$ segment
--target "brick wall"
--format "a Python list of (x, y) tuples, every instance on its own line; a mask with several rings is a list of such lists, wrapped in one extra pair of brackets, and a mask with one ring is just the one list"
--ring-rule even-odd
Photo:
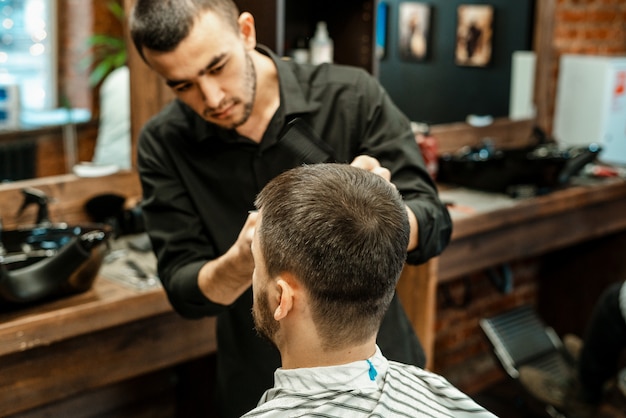
[(626, 53), (626, 3), (622, 0), (558, 0), (556, 7), (554, 37), (554, 47), (558, 54), (565, 53), (579, 53), (597, 55), (613, 55)]
[(541, 264), (536, 258), (512, 263), (508, 266), (512, 274), (512, 290), (505, 294), (495, 286), (487, 272), (479, 272), (439, 286), (438, 291), (434, 369), (467, 392), (475, 392), (489, 384), (504, 377), (504, 373), (492, 355), (490, 347), (478, 324), (479, 319), (493, 316), (518, 306), (535, 303), (537, 296), (537, 272)]
[(479, 319), (497, 315), (519, 306), (530, 304), (541, 319), (561, 336), (570, 333), (583, 337), (591, 312), (602, 292), (612, 283), (623, 281), (626, 276), (626, 263), (624, 263), (623, 250), (626, 246), (626, 232), (618, 232), (554, 251), (543, 255), (510, 263), (512, 275), (512, 291), (504, 293), (495, 287), (486, 271), (475, 273), (441, 285), (438, 289), (434, 369), (467, 393), (475, 393), (504, 378), (508, 378), (492, 351), (491, 347), (479, 326)]
[(93, 15), (92, 8), (93, 0), (58, 0), (58, 27), (59, 31), (58, 46), (59, 52), (58, 61), (59, 73), (58, 77), (59, 105), (68, 104), (73, 107), (92, 108), (92, 93), (88, 83), (88, 70), (83, 63), (88, 56), (88, 50), (86, 41), (93, 31)]

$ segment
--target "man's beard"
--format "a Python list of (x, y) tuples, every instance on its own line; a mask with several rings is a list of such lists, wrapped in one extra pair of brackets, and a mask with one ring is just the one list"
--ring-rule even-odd
[(254, 304), (252, 310), (256, 333), (276, 347), (276, 344), (274, 338), (280, 327), (279, 323), (274, 318), (270, 308), (266, 290), (254, 296)]
[[(243, 103), (243, 113), (239, 119), (234, 121), (230, 125), (222, 126), (226, 129), (234, 129), (242, 125), (247, 122), (252, 112), (256, 95), (257, 83), (256, 74), (256, 70), (252, 59), (248, 53), (245, 54), (246, 60), (246, 66), (244, 87), (244, 91), (250, 95), (249, 100), (244, 102), (244, 99), (235, 97), (229, 100), (229, 102), (219, 104), (218, 109), (222, 109), (232, 104), (236, 105)], [(217, 109), (211, 108), (204, 109), (204, 115), (205, 119), (210, 118), (210, 115)]]

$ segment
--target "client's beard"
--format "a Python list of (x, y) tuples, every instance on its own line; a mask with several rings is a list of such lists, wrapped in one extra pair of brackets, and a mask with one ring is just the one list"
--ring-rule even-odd
[(255, 329), (258, 335), (275, 346), (274, 338), (280, 326), (278, 322), (274, 318), (269, 306), (269, 302), (267, 296), (267, 292), (260, 292), (254, 296), (254, 304), (252, 310), (252, 314), (255, 326)]

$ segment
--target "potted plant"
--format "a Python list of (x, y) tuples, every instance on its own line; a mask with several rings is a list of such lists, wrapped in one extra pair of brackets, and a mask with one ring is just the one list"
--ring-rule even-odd
[[(126, 64), (127, 58), (126, 40), (123, 35), (118, 36), (107, 34), (94, 34), (88, 38), (87, 43), (93, 52), (88, 63), (91, 68), (89, 79), (90, 85), (95, 86), (102, 82), (106, 76), (114, 70)], [(110, 1), (107, 6), (110, 12), (123, 24), (125, 15), (123, 6), (117, 1)]]

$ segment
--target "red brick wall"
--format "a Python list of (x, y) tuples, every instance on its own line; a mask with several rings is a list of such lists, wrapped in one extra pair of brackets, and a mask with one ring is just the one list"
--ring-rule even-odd
[(597, 55), (613, 55), (626, 53), (626, 2), (622, 0), (559, 0), (556, 5), (554, 39), (553, 43), (557, 54), (566, 53), (577, 53)]
[(533, 259), (510, 263), (513, 281), (512, 291), (505, 294), (496, 288), (486, 272), (480, 272), (439, 286), (438, 291), (434, 370), (442, 374), (465, 391), (472, 392), (479, 390), (490, 383), (505, 376), (491, 353), (491, 348), (479, 327), (480, 318), (493, 316), (518, 306), (535, 303), (537, 296), (537, 272), (540, 267), (540, 261)]
[(78, 0), (58, 0), (59, 37), (58, 41), (59, 55), (58, 59), (59, 73), (58, 77), (59, 85), (59, 105), (65, 105), (68, 101), (71, 107), (82, 107), (92, 109), (91, 89), (88, 84), (88, 70), (81, 63), (88, 55), (86, 41), (93, 31), (93, 22), (92, 1)]

